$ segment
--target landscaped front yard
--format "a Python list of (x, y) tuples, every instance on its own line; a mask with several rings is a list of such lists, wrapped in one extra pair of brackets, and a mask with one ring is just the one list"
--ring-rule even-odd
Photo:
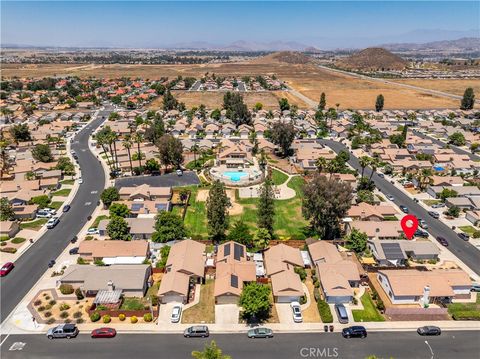
[(380, 314), (376, 308), (374, 303), (368, 291), (366, 291), (361, 298), (362, 303), (364, 308), (363, 310), (352, 310), (353, 317), (356, 322), (368, 322), (385, 321), (385, 318)]
[(70, 194), (71, 190), (70, 188), (64, 188), (66, 189), (61, 189), (57, 191), (52, 193), (52, 196), (65, 197), (66, 197)]
[(460, 230), (470, 235), (473, 235), (476, 231), (476, 230), (473, 226), (467, 225), (469, 226), (462, 226), (458, 227)]
[(38, 230), (49, 220), (46, 218), (41, 218), (36, 220), (28, 222), (24, 222), (20, 224), (20, 228), (23, 229), (29, 229)]
[(475, 303), (453, 303), (448, 305), (448, 312), (452, 317), (453, 319), (458, 320), (480, 320), (480, 297), (479, 293), (476, 293), (477, 297)]
[(150, 305), (147, 301), (142, 298), (132, 297), (125, 297), (120, 307), (120, 309), (125, 310), (143, 310)]
[(211, 279), (206, 281), (205, 285), (201, 285), (200, 295), (200, 299), (199, 303), (185, 310), (184, 311), (182, 317), (182, 323), (186, 323), (190, 324), (195, 323), (202, 323), (209, 324), (215, 322), (215, 309), (214, 286), (214, 281), (215, 280)]

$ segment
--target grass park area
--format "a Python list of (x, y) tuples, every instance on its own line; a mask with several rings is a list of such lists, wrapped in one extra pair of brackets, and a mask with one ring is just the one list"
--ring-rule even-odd
[(272, 180), (275, 186), (276, 184), (277, 186), (282, 184), (288, 179), (288, 175), (276, 169), (273, 169), (271, 175), (272, 173)]
[(385, 318), (380, 314), (376, 308), (374, 303), (369, 293), (365, 292), (361, 297), (361, 301), (364, 308), (363, 310), (352, 310), (352, 312), (355, 322), (372, 322), (385, 321)]
[(183, 311), (182, 319), (182, 323), (203, 323), (207, 324), (215, 322), (215, 309), (214, 286), (214, 281), (215, 280), (211, 279), (206, 281), (205, 285), (201, 285), (200, 299), (199, 303)]
[(27, 229), (38, 230), (49, 220), (46, 218), (43, 218), (28, 222), (24, 222), (20, 224), (20, 228), (23, 229)]

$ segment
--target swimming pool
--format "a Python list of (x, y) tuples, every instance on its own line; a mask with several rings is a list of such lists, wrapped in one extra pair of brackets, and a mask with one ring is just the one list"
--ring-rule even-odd
[(222, 174), (233, 182), (237, 182), (241, 180), (242, 178), (247, 176), (249, 174), (245, 172), (235, 171), (227, 171)]
[(435, 171), (444, 171), (444, 167), (440, 166), (441, 165), (437, 165), (433, 167)]

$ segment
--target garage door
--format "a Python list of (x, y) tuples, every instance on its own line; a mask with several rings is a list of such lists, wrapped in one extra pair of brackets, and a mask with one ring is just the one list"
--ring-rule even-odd
[(281, 303), (289, 303), (295, 301), (299, 301), (299, 297), (295, 297), (283, 296), (278, 296), (276, 302)]
[(218, 297), (217, 298), (217, 304), (237, 304), (238, 302), (238, 297), (234, 296), (220, 296)]
[(170, 303), (174, 302), (183, 303), (183, 296), (180, 296), (170, 295), (168, 296), (164, 296), (162, 299), (162, 303)]

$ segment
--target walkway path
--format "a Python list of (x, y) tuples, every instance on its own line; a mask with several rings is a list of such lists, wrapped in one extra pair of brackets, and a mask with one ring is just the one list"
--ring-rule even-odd
[[(287, 180), (283, 183), (277, 186), (274, 186), (275, 190), (275, 199), (280, 200), (285, 200), (293, 198), (296, 196), (296, 191), (288, 186), (289, 181), (294, 177), (300, 175), (292, 175), (280, 169), (275, 167), (275, 171), (276, 170), (288, 176)], [(239, 198), (258, 198), (262, 184), (258, 184), (250, 187), (239, 188)]]

